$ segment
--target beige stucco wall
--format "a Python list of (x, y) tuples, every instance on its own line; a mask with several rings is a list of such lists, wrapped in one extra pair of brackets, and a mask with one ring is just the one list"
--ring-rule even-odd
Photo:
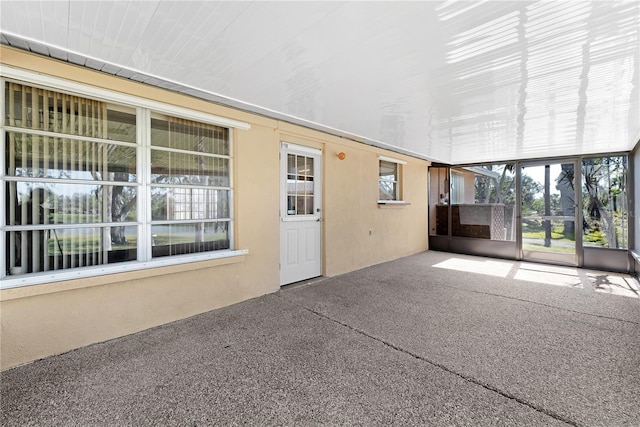
[[(426, 250), (428, 237), (428, 162), (399, 154), (387, 152), (371, 146), (323, 134), (284, 123), (279, 124), (279, 138), (284, 141), (323, 149), (323, 242), (325, 258), (324, 271), (325, 276), (333, 276)], [(378, 205), (378, 154), (407, 162), (402, 168), (403, 197), (407, 205)], [(336, 155), (343, 151), (347, 157), (342, 161)]]
[[(249, 113), (195, 99), (1, 46), (1, 63), (100, 87), (250, 123), (252, 129), (234, 131), (234, 199), (236, 216), (234, 225), (236, 249), (247, 249), (249, 254), (230, 258), (9, 289), (0, 291), (0, 370), (40, 358), (121, 336), (276, 291), (279, 287), (279, 154), (280, 140), (323, 149), (323, 269), (325, 275), (332, 276), (422, 251), (427, 249), (427, 162)], [(404, 199), (411, 204), (390, 207), (378, 206), (378, 154), (407, 161), (403, 168)], [(341, 150), (348, 156), (342, 161), (336, 157)]]

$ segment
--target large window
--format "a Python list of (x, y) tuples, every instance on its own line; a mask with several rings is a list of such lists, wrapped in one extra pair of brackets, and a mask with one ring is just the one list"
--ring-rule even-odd
[(449, 216), (451, 216), (451, 236), (511, 241), (515, 241), (515, 164), (496, 164), (478, 165), (458, 168), (434, 167), (430, 168), (430, 218), (432, 235), (449, 235)]
[(585, 158), (582, 162), (582, 174), (583, 178), (582, 187), (583, 221), (583, 245), (616, 249), (628, 249), (628, 212), (626, 191), (627, 173), (627, 156), (612, 156), (604, 157)]
[(148, 262), (154, 258), (231, 249), (232, 196), (230, 131), (226, 128), (152, 112), (148, 109), (129, 107), (12, 82), (5, 82), (2, 131), (5, 147), (3, 163), (2, 188), (5, 210), (2, 215), (2, 238), (5, 249), (2, 277), (7, 278), (50, 272), (83, 268), (91, 275), (89, 268), (128, 261)]

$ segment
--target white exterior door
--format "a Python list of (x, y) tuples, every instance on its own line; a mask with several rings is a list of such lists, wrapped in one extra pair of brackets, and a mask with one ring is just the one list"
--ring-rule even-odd
[(280, 222), (281, 226), (280, 241), (280, 286), (319, 276), (322, 274), (321, 249), (321, 227), (322, 223), (321, 196), (321, 151), (316, 149), (282, 142), (280, 159), (281, 167), (281, 189)]

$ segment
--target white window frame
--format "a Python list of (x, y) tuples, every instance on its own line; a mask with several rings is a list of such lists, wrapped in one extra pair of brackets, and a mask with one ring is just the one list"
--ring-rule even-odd
[(397, 199), (393, 200), (378, 200), (378, 205), (395, 204), (408, 204), (404, 199), (404, 187), (403, 183), (404, 179), (403, 175), (404, 173), (403, 166), (408, 163), (405, 161), (381, 155), (378, 155), (378, 193), (379, 195), (380, 179), (379, 175), (380, 167), (380, 162), (383, 161), (394, 163), (397, 165)]
[[(137, 131), (137, 183), (139, 190), (137, 204), (138, 216), (137, 221), (139, 242), (146, 242), (137, 246), (137, 260), (118, 263), (51, 271), (14, 276), (4, 276), (6, 271), (6, 256), (0, 256), (0, 289), (4, 289), (111, 274), (194, 262), (211, 260), (245, 255), (249, 251), (236, 249), (233, 234), (235, 218), (234, 206), (233, 155), (233, 129), (249, 130), (250, 124), (135, 96), (112, 91), (55, 77), (40, 74), (0, 64), (0, 135), (4, 146), (6, 129), (5, 122), (5, 79), (26, 85), (121, 105), (136, 109)], [(176, 255), (151, 259), (151, 202), (150, 171), (148, 167), (150, 160), (150, 123), (151, 111), (180, 118), (229, 128), (230, 168), (229, 172), (230, 186), (230, 212), (229, 231), (230, 249), (184, 255)], [(6, 208), (1, 208), (0, 213), (0, 247), (6, 248)], [(0, 158), (0, 181), (4, 187), (6, 172), (4, 153)]]

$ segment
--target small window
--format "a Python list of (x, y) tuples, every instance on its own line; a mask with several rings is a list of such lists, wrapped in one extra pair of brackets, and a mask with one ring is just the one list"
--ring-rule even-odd
[(451, 170), (451, 204), (460, 204), (464, 203), (464, 176), (462, 173)]
[(398, 202), (402, 201), (402, 166), (405, 162), (379, 156), (379, 202)]

